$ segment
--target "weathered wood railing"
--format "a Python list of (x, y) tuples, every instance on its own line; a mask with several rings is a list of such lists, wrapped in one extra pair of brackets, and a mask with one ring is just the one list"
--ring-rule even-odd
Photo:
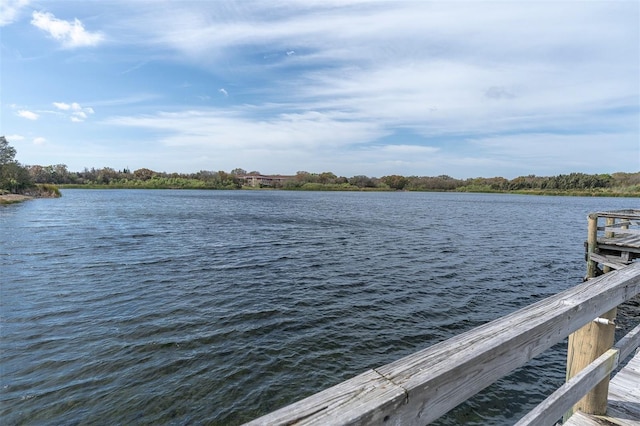
[[(600, 272), (607, 272), (613, 269), (618, 269), (627, 265), (635, 258), (640, 257), (640, 210), (630, 209), (624, 210), (591, 213), (588, 217), (588, 236), (586, 245), (587, 257), (587, 279), (597, 276)], [(602, 269), (598, 268), (598, 264), (602, 264)]]
[(583, 399), (585, 395), (608, 378), (621, 361), (626, 360), (640, 344), (640, 324), (630, 332), (613, 347), (604, 353), (586, 367), (571, 378), (554, 393), (519, 421), (515, 426), (528, 425), (551, 425), (564, 415), (567, 420), (573, 413), (572, 407)]
[[(389, 364), (365, 372), (355, 377), (249, 423), (255, 425), (392, 424), (397, 425), (424, 425), (435, 420), (480, 391), (529, 361), (572, 333), (640, 293), (640, 262), (601, 276), (462, 334)], [(538, 407), (521, 420), (520, 425), (535, 425), (552, 424), (587, 392), (605, 377), (639, 345), (640, 327), (637, 328), (593, 364), (570, 380)], [(613, 325), (597, 323), (605, 328)]]
[[(617, 269), (627, 267), (635, 258), (640, 257), (640, 210), (628, 209), (593, 213), (588, 215), (588, 233), (586, 245), (587, 274), (584, 280), (590, 280), (599, 275)], [(615, 307), (600, 316), (602, 323), (589, 323), (569, 336), (567, 367), (567, 382), (585, 369), (589, 368), (606, 353), (610, 350), (614, 340), (614, 323), (607, 324), (615, 319), (617, 311)], [(600, 382), (593, 386), (563, 417), (568, 419), (577, 409), (589, 414), (605, 415), (607, 408), (607, 399), (609, 382), (608, 378), (602, 377)]]

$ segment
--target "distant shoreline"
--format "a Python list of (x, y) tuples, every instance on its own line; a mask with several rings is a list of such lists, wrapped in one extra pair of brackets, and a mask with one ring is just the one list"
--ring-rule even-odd
[(312, 191), (325, 192), (436, 192), (459, 193), (479, 193), (502, 194), (534, 195), (541, 196), (563, 196), (596, 197), (635, 198), (639, 197), (640, 193), (635, 191), (624, 192), (607, 189), (581, 190), (554, 190), (550, 189), (546, 190), (535, 189), (513, 190), (484, 190), (480, 189), (470, 190), (396, 190), (389, 188), (368, 188), (346, 187), (337, 185), (325, 184), (327, 185), (318, 184), (311, 186), (292, 189), (284, 188), (255, 188), (246, 186), (236, 189), (229, 188), (225, 189), (206, 187), (188, 186), (180, 187), (164, 186), (148, 187), (135, 185), (109, 184), (61, 184), (57, 186), (61, 189), (96, 189), (100, 190), (129, 189), (135, 190), (140, 189), (165, 190), (165, 189), (182, 190), (244, 191), (291, 191), (308, 192)]
[(21, 194), (9, 193), (3, 190), (0, 190), (0, 205), (13, 204), (37, 198), (59, 198), (61, 195), (59, 188), (54, 185), (46, 184), (38, 184), (28, 188)]
[(29, 200), (34, 198), (34, 197), (18, 194), (2, 194), (4, 195), (0, 195), (0, 204), (10, 204), (22, 202), (26, 200)]

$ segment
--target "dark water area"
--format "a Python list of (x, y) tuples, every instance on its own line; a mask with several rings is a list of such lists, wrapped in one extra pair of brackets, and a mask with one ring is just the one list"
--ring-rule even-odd
[[(637, 199), (553, 197), (439, 193), (375, 193), (232, 191), (65, 190), (61, 199), (42, 199), (0, 207), (0, 314), (1, 325), (0, 416), (3, 424), (75, 425), (80, 424), (240, 424), (365, 371), (390, 362), (580, 283), (585, 273), (584, 254), (588, 212), (640, 207)], [(565, 347), (560, 344), (441, 419), (437, 424), (512, 424), (564, 381)]]

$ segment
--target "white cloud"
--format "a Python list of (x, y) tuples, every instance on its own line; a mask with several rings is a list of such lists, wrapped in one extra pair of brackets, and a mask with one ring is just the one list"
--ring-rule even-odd
[(62, 102), (53, 102), (53, 105), (57, 108), (65, 111), (70, 109), (71, 107), (70, 105)]
[(20, 141), (25, 139), (25, 137), (21, 135), (17, 134), (12, 134), (14, 135), (7, 135), (6, 138), (9, 141)]
[[(640, 169), (640, 146), (638, 145), (637, 134), (621, 132), (585, 134), (564, 134), (540, 133), (509, 135), (471, 139), (470, 142), (479, 156), (495, 159), (503, 159), (506, 163), (510, 162), (512, 168), (523, 170), (525, 165), (535, 164), (540, 169), (538, 173), (557, 174), (559, 169), (567, 172), (588, 170), (594, 166), (594, 158), (598, 167), (612, 171), (621, 170), (636, 171)], [(603, 155), (605, 151), (618, 153), (614, 157)]]
[(376, 123), (370, 122), (348, 121), (334, 115), (313, 111), (302, 113), (279, 114), (262, 120), (256, 120), (251, 117), (252, 108), (245, 111), (230, 112), (216, 109), (202, 110), (193, 110), (175, 113), (164, 112), (152, 115), (112, 118), (106, 122), (110, 124), (146, 128), (154, 130), (165, 135), (161, 140), (168, 146), (197, 146), (210, 149), (253, 149), (257, 147), (276, 151), (320, 149), (332, 146), (342, 146), (353, 145), (376, 138), (382, 134)]
[(383, 152), (389, 154), (407, 154), (412, 155), (427, 154), (431, 154), (435, 153), (441, 149), (436, 147), (417, 145), (405, 145), (401, 144), (399, 145), (386, 145), (379, 148), (378, 149)]
[(87, 46), (94, 46), (100, 43), (104, 40), (104, 35), (99, 32), (90, 32), (86, 31), (81, 21), (76, 18), (73, 23), (64, 20), (58, 19), (51, 13), (33, 11), (31, 24), (46, 32), (54, 39), (61, 42), (64, 47), (71, 48)]
[[(183, 53), (181, 57), (219, 72), (221, 60), (233, 64), (241, 63), (243, 67), (228, 66), (235, 72), (258, 73), (273, 83), (250, 89), (298, 112), (314, 110), (351, 113), (354, 120), (375, 120), (385, 127), (402, 126), (424, 136), (525, 131), (552, 126), (573, 130), (586, 119), (606, 126), (608, 117), (587, 118), (604, 105), (627, 106), (625, 99), (638, 94), (637, 72), (638, 52), (624, 50), (638, 45), (627, 6), (612, 7), (601, 2), (563, 3), (411, 2), (308, 3), (301, 1), (280, 1), (268, 6), (253, 2), (251, 7), (229, 8), (215, 4), (202, 8), (179, 7), (147, 12), (135, 21), (136, 28), (145, 31), (147, 36), (140, 39)], [(295, 53), (296, 63), (304, 68), (289, 72), (290, 61), (252, 61), (247, 52), (263, 58), (263, 53), (279, 52), (278, 57)]]
[(207, 157), (215, 160), (215, 164), (203, 166), (223, 170), (230, 170), (238, 166), (270, 173), (294, 173), (302, 166), (312, 171), (321, 170), (331, 170), (337, 173), (346, 173), (347, 169), (353, 167), (353, 157), (341, 154), (340, 150), (356, 150), (360, 143), (374, 139), (382, 134), (376, 123), (370, 122), (350, 122), (339, 116), (315, 111), (300, 113), (278, 114), (256, 119), (252, 116), (257, 110), (261, 113), (268, 111), (269, 107), (258, 108), (254, 106), (247, 106), (244, 110), (232, 112), (226, 109), (205, 109), (171, 113), (165, 112), (149, 115), (115, 117), (102, 122), (108, 125), (125, 126), (149, 130), (158, 136), (156, 140), (162, 144), (154, 148), (159, 152), (164, 152), (171, 161), (167, 160), (165, 168), (175, 170), (177, 162), (191, 163), (191, 167), (202, 167), (193, 165), (197, 158)]
[(39, 118), (39, 114), (36, 113), (31, 111), (25, 110), (20, 110), (17, 112), (18, 116), (19, 116), (23, 118), (35, 121), (36, 120)]
[[(574, 4), (555, 4), (550, 8), (548, 3), (464, 2), (373, 2), (357, 4), (350, 2), (328, 4), (293, 1), (268, 2), (252, 2), (250, 6), (229, 7), (223, 2), (214, 2), (206, 7), (194, 8), (177, 4), (139, 14), (127, 24), (147, 33), (149, 42), (166, 46), (195, 57), (203, 53), (235, 57), (241, 46), (269, 46), (269, 51), (293, 52), (291, 40), (305, 48), (300, 58), (320, 58), (340, 63), (361, 60), (371, 63), (400, 61), (417, 57), (469, 56), (478, 61), (491, 62), (495, 59), (517, 56), (524, 60), (555, 56), (559, 59), (569, 50), (586, 42), (595, 46), (606, 43), (606, 37), (599, 37), (604, 32), (619, 32), (615, 21), (624, 8), (612, 8), (608, 3)], [(303, 50), (296, 47), (296, 54)]]
[(69, 119), (73, 122), (82, 122), (88, 118), (88, 114), (94, 114), (93, 108), (89, 107), (82, 107), (78, 102), (73, 102), (70, 104), (63, 102), (53, 102), (53, 105), (60, 110), (65, 112), (70, 111)]
[(36, 145), (43, 145), (46, 143), (46, 139), (43, 137), (37, 137), (33, 139), (33, 144)]
[(21, 9), (25, 8), (29, 4), (30, 0), (0, 0), (0, 27), (13, 23), (18, 17), (20, 13)]
[[(161, 8), (150, 8), (148, 2), (114, 2), (113, 11), (103, 14), (97, 1), (92, 15), (123, 45), (140, 51), (127, 52), (129, 64), (157, 61), (158, 69), (173, 60), (183, 70), (198, 68), (197, 72), (184, 74), (194, 81), (179, 87), (192, 89), (178, 100), (165, 91), (186, 77), (177, 76), (161, 89), (144, 85), (159, 95), (90, 102), (104, 114), (112, 105), (127, 105), (116, 113), (130, 116), (112, 118), (107, 123), (135, 127), (165, 144), (160, 148), (186, 163), (188, 155), (220, 159), (251, 158), (257, 163), (283, 164), (296, 159), (328, 171), (337, 162), (357, 173), (432, 174), (492, 174), (496, 169), (541, 167), (569, 165), (567, 158), (584, 165), (581, 154), (603, 143), (610, 143), (614, 130), (626, 135), (620, 148), (637, 161), (637, 100), (639, 92), (638, 2), (360, 2), (336, 0), (278, 0), (271, 2), (165, 2)], [(38, 11), (48, 34), (71, 47), (71, 29), (88, 34), (79, 21), (64, 21)], [(54, 102), (57, 114), (76, 123), (89, 120), (93, 110), (75, 102)], [(212, 98), (228, 97), (224, 109), (190, 109), (209, 92)], [(239, 162), (231, 165), (251, 168), (251, 164)], [(106, 21), (123, 10), (117, 21)], [(574, 140), (590, 148), (582, 149)]]

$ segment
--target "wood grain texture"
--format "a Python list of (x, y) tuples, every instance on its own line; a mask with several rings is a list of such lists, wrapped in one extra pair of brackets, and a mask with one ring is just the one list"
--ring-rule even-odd
[[(615, 326), (597, 323), (592, 321), (574, 333), (569, 336), (567, 363), (567, 379), (570, 379), (587, 367), (599, 357), (612, 347), (614, 340)], [(592, 389), (587, 389), (588, 393), (576, 404), (572, 411), (566, 415), (568, 416), (573, 412), (580, 410), (585, 413), (592, 414), (598, 414), (605, 415), (607, 407), (607, 400), (609, 380), (603, 380)], [(616, 316), (616, 308), (615, 308), (601, 315), (602, 318), (613, 320)]]
[[(586, 368), (579, 372), (518, 422), (515, 426), (526, 426), (551, 425), (576, 403), (599, 382), (610, 374), (620, 361), (625, 361), (640, 345), (640, 324), (619, 340), (613, 349), (609, 350)], [(627, 366), (616, 375), (609, 388), (608, 415), (617, 409), (626, 409), (630, 402), (635, 403), (634, 407), (639, 407), (640, 397), (640, 371), (634, 371), (638, 375), (634, 377), (633, 359)], [(636, 394), (629, 392), (629, 388), (635, 387)], [(640, 412), (635, 419), (640, 422)]]
[(581, 412), (577, 412), (566, 421), (562, 425), (570, 426), (609, 425), (632, 426), (640, 426), (640, 351), (637, 351), (634, 357), (629, 361), (625, 367), (616, 374), (610, 382), (609, 393), (608, 408), (606, 416), (598, 416), (588, 415)]
[(528, 426), (553, 425), (557, 420), (561, 418), (566, 411), (583, 398), (583, 396), (604, 379), (607, 378), (617, 365), (618, 359), (619, 351), (615, 349), (611, 349), (606, 352), (596, 360), (569, 380), (548, 398), (531, 411), (516, 424), (516, 426)]
[(623, 261), (621, 257), (613, 256), (600, 255), (595, 253), (589, 253), (589, 259), (591, 260), (609, 267), (609, 268), (617, 270), (626, 267), (628, 264), (628, 262)]
[(374, 370), (370, 370), (355, 377), (302, 400), (294, 404), (252, 421), (247, 425), (321, 425), (342, 424), (363, 425), (383, 422), (387, 413), (399, 410), (406, 400), (406, 391), (382, 376)]

